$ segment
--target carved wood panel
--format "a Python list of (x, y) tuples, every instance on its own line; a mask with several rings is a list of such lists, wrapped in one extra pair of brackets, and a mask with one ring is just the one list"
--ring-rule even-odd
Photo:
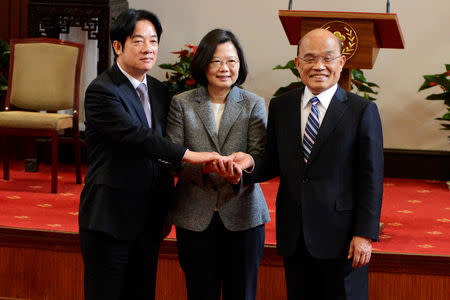
[(82, 31), (87, 31), (89, 39), (98, 40), (99, 60), (97, 66), (97, 73), (100, 74), (108, 68), (110, 63), (111, 48), (109, 38), (109, 33), (111, 21), (119, 15), (124, 10), (128, 9), (128, 2), (125, 0), (88, 0), (81, 1), (59, 0), (29, 0), (29, 32), (31, 37), (45, 36), (58, 38), (60, 33), (70, 33), (70, 27), (81, 27)]

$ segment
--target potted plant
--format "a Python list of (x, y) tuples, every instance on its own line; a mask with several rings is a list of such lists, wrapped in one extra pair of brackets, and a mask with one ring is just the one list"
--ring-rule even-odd
[[(369, 94), (375, 95), (379, 93), (373, 89), (375, 87), (380, 88), (377, 84), (367, 81), (364, 75), (362, 70), (358, 69), (353, 69), (352, 72), (351, 86), (353, 91), (361, 95), (365, 98), (371, 100), (377, 100)], [(280, 95), (292, 89), (299, 88), (303, 87), (304, 85), (301, 81), (300, 75), (295, 65), (294, 60), (289, 60), (284, 66), (278, 65), (272, 69), (275, 70), (286, 69), (291, 71), (296, 77), (297, 81), (292, 82), (288, 85), (280, 88), (275, 92), (274, 96)]]
[[(442, 124), (442, 130), (450, 130), (450, 76), (450, 64), (445, 64), (446, 72), (438, 74), (430, 75), (423, 75), (424, 81), (418, 91), (418, 92), (429, 88), (435, 87), (439, 87), (442, 91), (441, 93), (435, 93), (430, 95), (425, 98), (428, 100), (444, 100), (444, 105), (448, 106), (447, 107), (447, 112), (441, 117), (435, 119), (442, 121), (441, 126)], [(450, 191), (450, 181), (446, 181), (447, 185)], [(450, 135), (448, 138), (450, 139)]]
[(163, 69), (169, 70), (172, 72), (166, 71), (166, 81), (164, 81), (168, 88), (171, 97), (182, 92), (200, 87), (200, 86), (192, 77), (190, 71), (190, 67), (195, 53), (197, 49), (197, 46), (189, 44), (184, 44), (187, 49), (183, 49), (180, 51), (170, 52), (174, 54), (178, 54), (179, 61), (173, 64), (162, 64), (158, 66)]
[(447, 107), (447, 112), (441, 117), (435, 119), (445, 122), (440, 123), (443, 127), (440, 129), (445, 130), (450, 130), (450, 69), (450, 64), (445, 64), (446, 72), (438, 74), (430, 75), (423, 75), (424, 81), (418, 91), (418, 92), (429, 88), (435, 87), (439, 87), (443, 92), (432, 94), (426, 97), (427, 100), (444, 100), (444, 103)]

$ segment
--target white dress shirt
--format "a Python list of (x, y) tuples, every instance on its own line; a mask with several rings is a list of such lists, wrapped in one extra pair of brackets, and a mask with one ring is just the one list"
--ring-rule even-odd
[(220, 127), (220, 125), (221, 121), (225, 106), (225, 103), (215, 103), (211, 102), (212, 110), (215, 118), (215, 122), (216, 130), (217, 134), (218, 134)]
[(144, 80), (142, 82), (138, 80), (132, 76), (122, 69), (119, 63), (117, 61), (117, 65), (120, 70), (128, 79), (136, 91), (139, 97), (139, 94), (136, 89), (142, 83), (144, 83), (147, 87), (148, 89), (147, 78), (148, 77), (144, 76)]
[(319, 119), (319, 127), (322, 122), (327, 110), (332, 98), (337, 90), (337, 83), (327, 90), (317, 95), (313, 95), (311, 91), (305, 86), (304, 92), (301, 98), (301, 123), (302, 141), (304, 135), (307, 119), (311, 111), (312, 103), (311, 105), (310, 99), (314, 97), (318, 97), (319, 101), (316, 106), (318, 111)]

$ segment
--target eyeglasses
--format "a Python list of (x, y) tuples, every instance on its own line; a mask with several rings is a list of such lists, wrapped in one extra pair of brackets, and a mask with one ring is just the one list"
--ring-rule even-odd
[(312, 56), (304, 57), (297, 57), (305, 63), (308, 64), (316, 64), (320, 58), (323, 64), (330, 64), (340, 57), (342, 57), (342, 55), (339, 55), (335, 57), (327, 56), (324, 57), (320, 56), (316, 57)]
[(215, 69), (219, 69), (223, 64), (226, 64), (230, 69), (234, 68), (239, 62), (240, 61), (236, 58), (234, 57), (230, 57), (225, 60), (221, 60), (220, 58), (213, 58), (209, 63), (211, 67)]

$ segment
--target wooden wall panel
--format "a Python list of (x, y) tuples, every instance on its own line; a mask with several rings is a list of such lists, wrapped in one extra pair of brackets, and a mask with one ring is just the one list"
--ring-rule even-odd
[(259, 272), (258, 285), (257, 296), (257, 300), (283, 300), (287, 299), (286, 290), (286, 285), (285, 281), (284, 270), (282, 266), (267, 265), (263, 263), (260, 267)]
[[(43, 300), (83, 300), (83, 265), (79, 247), (78, 234), (23, 230), (0, 227), (0, 299), (5, 298)], [(376, 252), (373, 256), (369, 276), (369, 291), (371, 300), (444, 300), (450, 293), (450, 256), (412, 255), (384, 253)], [(162, 243), (161, 247), (157, 281), (157, 300), (186, 300), (184, 276), (179, 264), (174, 240), (167, 240)], [(276, 254), (274, 247), (266, 246), (260, 269), (257, 296), (257, 300), (279, 300), (286, 299), (284, 271), (281, 257)]]
[(0, 9), (0, 39), (5, 40), (9, 40), (9, 20), (10, 2), (13, 0), (0, 0), (0, 5), (3, 9)]
[(22, 248), (2, 247), (0, 250), (0, 283), (0, 296), (22, 299), (45, 300), (79, 300), (83, 299), (83, 272), (81, 255), (79, 253), (27, 248)]
[(450, 151), (435, 151), (415, 150), (393, 149), (384, 149), (384, 162), (385, 170), (384, 168), (385, 177), (404, 178), (430, 179), (437, 180), (450, 180)]
[(12, 38), (23, 38), (28, 37), (28, 0), (0, 0), (0, 7), (2, 8), (0, 11), (0, 39), (8, 41)]
[(182, 270), (179, 264), (177, 256), (160, 255), (160, 258), (158, 264), (158, 268), (156, 288), (156, 299), (161, 300), (169, 300), (186, 299), (186, 291), (184, 275)]
[(403, 299), (432, 300), (445, 300), (449, 299), (450, 291), (450, 276), (424, 275), (398, 274), (394, 273), (374, 272), (369, 273), (369, 287), (371, 287), (369, 293), (369, 299), (374, 300), (399, 300)]

